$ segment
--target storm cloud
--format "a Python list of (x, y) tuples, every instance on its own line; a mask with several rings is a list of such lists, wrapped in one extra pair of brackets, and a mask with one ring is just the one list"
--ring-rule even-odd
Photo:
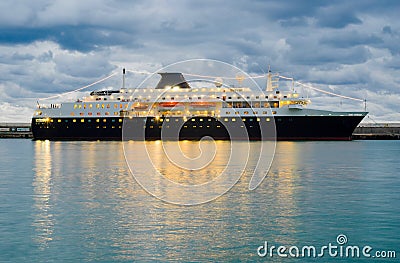
[[(94, 0), (80, 1), (12, 1), (6, 0), (0, 2), (0, 89), (4, 95), (0, 97), (2, 116), (10, 116), (17, 106), (25, 113), (34, 108), (36, 98), (49, 96), (81, 87), (107, 75), (122, 67), (153, 72), (163, 66), (186, 59), (207, 58), (219, 60), (236, 65), (251, 74), (262, 74), (270, 64), (273, 70), (324, 89), (348, 95), (367, 99), (372, 118), (384, 121), (400, 121), (400, 107), (396, 101), (400, 94), (400, 23), (398, 19), (399, 1), (346, 1), (342, 0), (324, 1), (151, 1)], [(332, 104), (332, 99), (320, 94), (311, 93), (319, 101)], [(30, 117), (18, 115), (18, 121), (28, 121)], [(333, 103), (330, 108), (336, 108), (337, 104)], [(119, 85), (117, 81), (108, 84)], [(9, 122), (10, 117), (2, 117)], [(363, 105), (355, 105), (361, 109)]]

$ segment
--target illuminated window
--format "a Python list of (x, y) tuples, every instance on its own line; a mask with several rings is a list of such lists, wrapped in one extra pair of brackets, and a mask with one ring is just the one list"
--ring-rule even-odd
[(107, 104), (106, 107), (109, 108), (110, 108), (110, 104)]
[(227, 122), (228, 120), (228, 118), (224, 118), (224, 121)]
[(82, 112), (80, 112), (80, 116), (84, 116), (84, 113)]
[(248, 111), (244, 111), (244, 114), (247, 115), (250, 113)]
[(257, 118), (257, 122), (261, 121), (260, 120), (260, 118)]
[(76, 119), (73, 119), (73, 122), (76, 122)]
[(119, 112), (114, 112), (114, 115), (117, 116), (119, 115)]
[(80, 105), (79, 103), (78, 108), (81, 109), (82, 107), (81, 103)]
[(91, 104), (89, 104), (89, 108), (91, 109), (93, 105)]
[(122, 122), (124, 120), (120, 119), (119, 118), (119, 122)]
[(103, 105), (102, 103), (101, 108), (104, 109), (105, 107), (104, 103)]
[(100, 122), (100, 119), (96, 119), (96, 122)]
[(81, 119), (82, 124), (84, 121), (84, 119)]
[(118, 104), (114, 104), (114, 108), (118, 108)]
[(270, 120), (270, 118), (266, 118), (266, 121), (269, 122)]
[(225, 113), (229, 115), (231, 113), (228, 111)]
[(232, 118), (232, 122), (235, 122), (237, 120), (234, 118)]
[(244, 118), (242, 118), (242, 121), (245, 122), (247, 120)]
[(105, 112), (105, 115), (110, 115), (110, 113), (109, 112)]
[(103, 118), (103, 122), (106, 122), (108, 120), (104, 119)]
[(86, 109), (86, 104), (85, 105), (84, 103), (83, 108)]
[(91, 116), (92, 116), (92, 112), (88, 112), (88, 115)]
[(77, 104), (74, 104), (74, 109), (75, 109), (79, 106)]
[(58, 119), (58, 122), (61, 122), (61, 119)]
[(196, 120), (193, 118), (192, 121), (193, 122)]
[(272, 111), (272, 114), (276, 114), (277, 112), (276, 111)]
[(203, 120), (204, 119), (200, 119), (201, 123)]
[(70, 115), (73, 116), (76, 114), (73, 112), (71, 112)]
[(120, 108), (123, 108), (123, 104), (120, 104)]
[(102, 114), (99, 112), (97, 112), (97, 115), (100, 116)]
[(96, 104), (96, 108), (100, 108), (100, 104)]

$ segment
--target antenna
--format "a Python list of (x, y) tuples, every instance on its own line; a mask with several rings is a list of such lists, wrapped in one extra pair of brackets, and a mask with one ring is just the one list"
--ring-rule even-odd
[(366, 113), (367, 109), (367, 99), (364, 99), (364, 110)]

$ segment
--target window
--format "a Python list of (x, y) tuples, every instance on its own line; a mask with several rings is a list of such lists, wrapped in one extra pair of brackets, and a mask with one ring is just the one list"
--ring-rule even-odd
[(96, 104), (96, 108), (100, 108), (100, 104)]
[(88, 115), (91, 116), (92, 116), (92, 112), (88, 112)]
[(266, 118), (266, 121), (269, 122), (270, 120), (270, 118)]
[(109, 108), (110, 108), (110, 104), (107, 104), (106, 107)]
[(83, 108), (86, 109), (86, 104), (85, 105), (84, 103)]
[(96, 119), (96, 122), (100, 122), (100, 119)]
[(108, 119), (103, 119), (103, 122), (106, 122), (107, 120)]
[(232, 118), (232, 122), (235, 122), (237, 120), (234, 118)]
[(58, 119), (59, 124), (61, 121), (61, 119)]
[(122, 121), (122, 119), (119, 119), (120, 124)]
[(80, 112), (80, 116), (84, 116), (84, 113), (82, 112)]
[(228, 118), (224, 118), (224, 121), (227, 122), (228, 120)]
[(82, 124), (84, 122), (86, 121), (83, 119), (81, 119)]
[(105, 107), (104, 103), (103, 105), (102, 103), (101, 108), (104, 109)]
[(71, 112), (70, 115), (73, 116), (76, 114), (73, 112)]
[(91, 109), (93, 105), (91, 104), (89, 104), (89, 108)]
[(105, 112), (105, 115), (110, 115), (110, 113), (109, 112)]
[(73, 119), (73, 122), (76, 122), (76, 119)]
[(75, 109), (79, 106), (77, 104), (74, 104), (74, 109)]
[(118, 104), (114, 104), (114, 107), (115, 109), (118, 108)]
[(102, 114), (99, 112), (97, 112), (97, 115), (100, 116)]

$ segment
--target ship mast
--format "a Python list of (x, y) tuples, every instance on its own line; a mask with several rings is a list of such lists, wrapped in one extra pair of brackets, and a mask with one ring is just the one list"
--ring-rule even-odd
[(122, 82), (123, 80), (122, 85), (122, 89), (125, 90), (125, 77), (126, 71), (124, 67), (123, 69), (123, 77)]
[(278, 74), (272, 74), (271, 72), (270, 65), (268, 66), (267, 83), (267, 87), (266, 91), (271, 92), (274, 90), (272, 89), (278, 88), (277, 82), (279, 81), (279, 78), (275, 78), (278, 77)]

